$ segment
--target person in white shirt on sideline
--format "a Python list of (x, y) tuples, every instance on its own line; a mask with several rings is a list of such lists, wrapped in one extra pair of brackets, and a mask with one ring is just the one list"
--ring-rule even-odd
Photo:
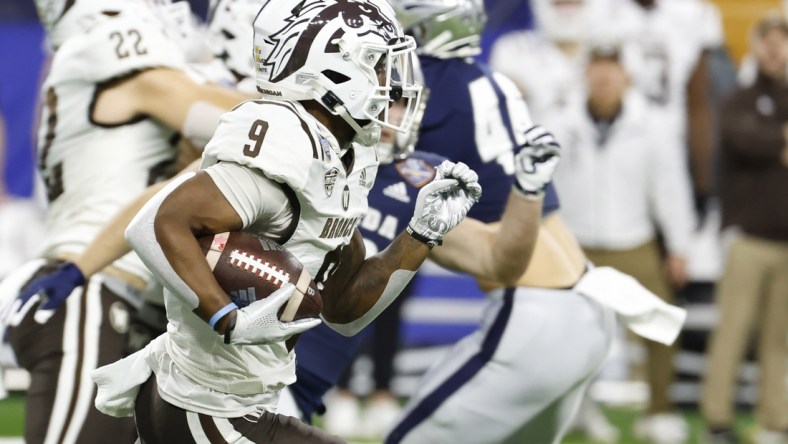
[[(632, 88), (622, 59), (623, 51), (616, 45), (595, 45), (590, 50), (586, 71), (587, 93), (578, 96), (556, 114), (549, 116), (544, 123), (555, 130), (556, 136), (566, 148), (565, 159), (555, 175), (555, 184), (565, 204), (564, 218), (592, 262), (599, 266), (611, 266), (636, 278), (647, 288), (669, 302), (673, 300), (673, 291), (683, 286), (687, 279), (685, 257), (695, 224), (689, 175), (678, 130), (658, 109), (651, 106), (640, 92)], [(673, 412), (667, 392), (673, 380), (672, 349), (648, 340), (647, 347), (647, 375), (651, 398), (647, 414), (650, 423), (657, 422), (665, 426), (659, 436), (647, 434), (653, 442), (678, 443), (686, 441), (686, 422)], [(666, 251), (663, 256), (656, 232), (662, 233)]]
[(592, 2), (588, 0), (558, 3), (553, 0), (535, 0), (531, 2), (535, 21), (534, 29), (520, 30), (508, 33), (496, 40), (490, 55), (490, 65), (513, 81), (526, 99), (533, 119), (539, 121), (556, 107), (565, 106), (569, 97), (582, 86), (585, 48), (592, 34), (593, 15)]

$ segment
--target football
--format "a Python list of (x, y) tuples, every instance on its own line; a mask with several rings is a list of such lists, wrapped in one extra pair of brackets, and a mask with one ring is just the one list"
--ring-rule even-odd
[(307, 318), (317, 318), (322, 310), (322, 299), (316, 285), (299, 260), (278, 243), (246, 232), (237, 231), (205, 236), (197, 239), (217, 281), (238, 307), (242, 308), (257, 300), (263, 299), (286, 284), (293, 283), (296, 287), (296, 294), (279, 310), (279, 319), (284, 322)]

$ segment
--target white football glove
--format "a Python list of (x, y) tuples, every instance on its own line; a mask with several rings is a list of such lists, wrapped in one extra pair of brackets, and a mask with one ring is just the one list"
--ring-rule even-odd
[(243, 308), (237, 310), (234, 327), (225, 334), (225, 343), (236, 345), (271, 344), (285, 341), (294, 335), (299, 334), (320, 324), (321, 320), (317, 318), (307, 318), (289, 322), (283, 322), (278, 319), (278, 311), (295, 293), (296, 286), (292, 284), (287, 284), (270, 294), (267, 298), (256, 301)]
[(555, 170), (560, 160), (560, 146), (554, 136), (548, 131), (539, 125), (535, 125), (526, 131), (526, 143), (521, 146), (515, 157), (515, 174), (516, 180), (515, 185), (519, 190), (528, 195), (541, 196), (547, 184), (551, 181)]
[(420, 190), (417, 198), (414, 215), (409, 224), (407, 230), (409, 234), (418, 240), (431, 246), (440, 245), (445, 234), (462, 221), (470, 209), (479, 199), (482, 193), (477, 174), (465, 164), (445, 161), (438, 167), (435, 179)]

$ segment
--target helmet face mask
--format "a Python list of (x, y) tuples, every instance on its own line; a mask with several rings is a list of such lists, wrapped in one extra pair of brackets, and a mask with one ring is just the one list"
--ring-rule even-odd
[[(381, 140), (376, 147), (379, 162), (382, 164), (389, 164), (407, 158), (415, 149), (429, 94), (429, 90), (425, 89), (422, 94), (422, 98), (414, 112), (413, 121), (409, 130), (405, 132), (395, 132), (390, 129), (383, 129)], [(401, 100), (396, 102), (390, 109), (390, 113), (394, 122), (399, 122), (403, 117), (405, 113), (405, 107)]]
[(35, 5), (37, 9), (37, 12), (41, 22), (48, 31), (52, 29), (59, 19), (64, 15), (67, 10), (66, 5), (66, 0), (36, 0)]
[(254, 78), (255, 74), (254, 60), (252, 56), (253, 40), (253, 22), (260, 8), (260, 2), (256, 0), (213, 0), (209, 8), (210, 14), (208, 22), (208, 29), (211, 39), (210, 43), (213, 54), (222, 61), (226, 68), (239, 80), (247, 78)]
[[(255, 20), (254, 51), (256, 75), (258, 90), (265, 98), (293, 100), (316, 100), (334, 115), (341, 116), (356, 132), (363, 143), (371, 145), (377, 141), (380, 126), (390, 127), (398, 131), (405, 131), (410, 127), (413, 113), (420, 99), (421, 87), (413, 81), (412, 66), (416, 44), (412, 38), (405, 36), (397, 23), (392, 9), (385, 0), (304, 0), (294, 8), (286, 2), (270, 0), (263, 6)], [(389, 122), (388, 108), (392, 102), (400, 97), (406, 100), (409, 111), (400, 124)]]
[[(372, 88), (372, 93), (363, 106), (364, 119), (403, 133), (409, 131), (413, 121), (413, 115), (419, 104), (422, 87), (416, 84), (413, 70), (416, 45), (413, 39), (402, 37), (398, 41), (387, 45), (362, 44), (358, 64), (366, 71), (370, 82), (376, 82), (378, 86)], [(401, 118), (394, 120), (390, 118), (390, 109), (394, 102), (406, 98), (404, 114)]]

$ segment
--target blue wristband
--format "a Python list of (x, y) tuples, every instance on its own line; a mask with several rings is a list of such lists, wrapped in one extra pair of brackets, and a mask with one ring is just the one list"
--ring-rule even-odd
[(208, 322), (211, 328), (215, 330), (215, 326), (218, 322), (220, 320), (227, 314), (233, 310), (238, 309), (237, 305), (233, 301), (222, 308), (213, 315)]

